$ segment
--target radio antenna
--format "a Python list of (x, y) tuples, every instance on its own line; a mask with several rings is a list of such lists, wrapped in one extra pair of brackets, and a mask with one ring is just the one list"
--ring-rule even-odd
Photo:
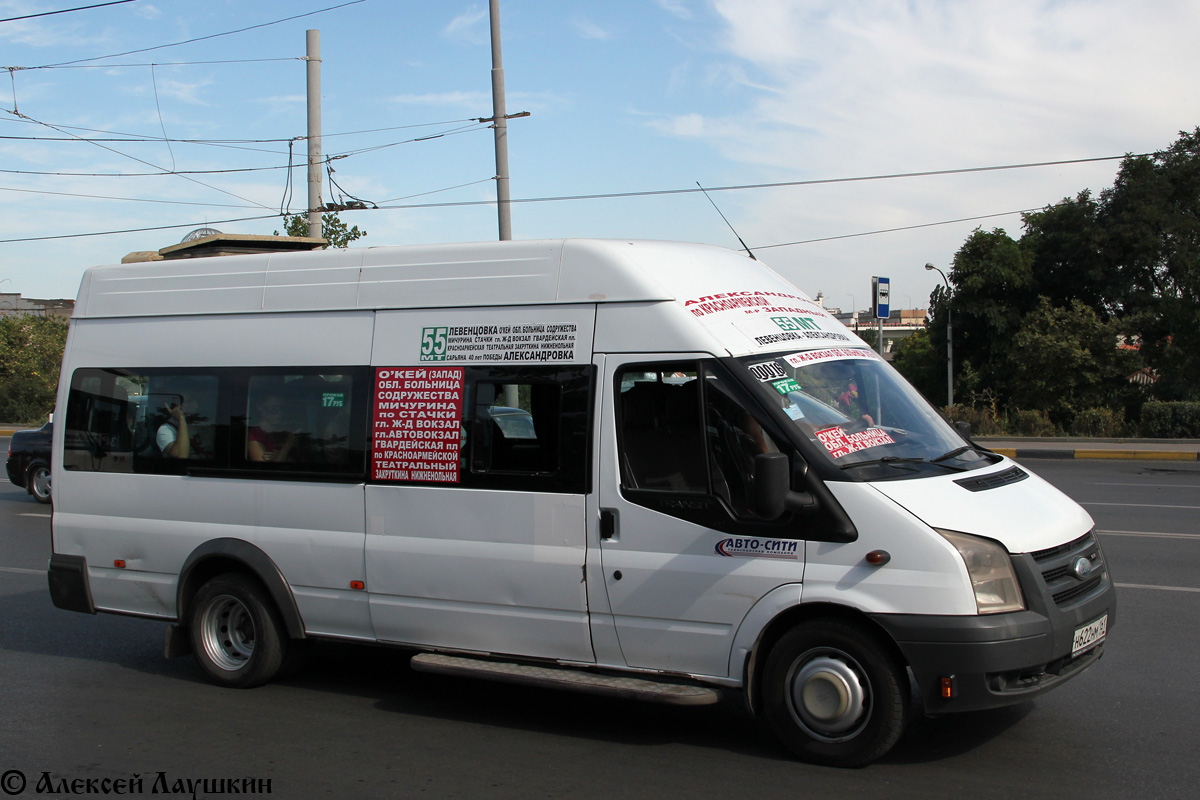
[(704, 194), (714, 208), (725, 222), (744, 249), (752, 260), (757, 260), (753, 253), (712, 199), (708, 192), (704, 188), (697, 180), (696, 184)]

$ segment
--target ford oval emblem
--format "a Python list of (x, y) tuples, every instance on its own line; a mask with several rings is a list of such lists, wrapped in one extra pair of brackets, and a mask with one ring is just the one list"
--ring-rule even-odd
[(1086, 557), (1080, 557), (1072, 564), (1072, 573), (1080, 580), (1084, 580), (1092, 573), (1094, 566), (1091, 560)]

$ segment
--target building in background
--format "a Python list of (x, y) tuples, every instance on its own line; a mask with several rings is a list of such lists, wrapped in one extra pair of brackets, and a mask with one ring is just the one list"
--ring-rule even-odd
[(25, 298), (19, 293), (0, 293), (0, 316), (33, 316), (69, 318), (72, 313), (75, 301), (71, 299), (45, 299)]

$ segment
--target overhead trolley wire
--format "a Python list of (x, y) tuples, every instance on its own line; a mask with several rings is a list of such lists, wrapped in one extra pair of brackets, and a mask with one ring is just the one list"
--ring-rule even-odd
[[(684, 194), (705, 191), (725, 191), (843, 183), (849, 182), (962, 174), (1039, 167), (1102, 162), (1123, 159), (1128, 155), (1025, 163), (1021, 164), (850, 177), (753, 184), (747, 184), (700, 188), (513, 199), (512, 203), (527, 203), (593, 199), (606, 199)], [(768, 245), (754, 245), (760, 249), (799, 245), (864, 236), (882, 234), (1033, 212), (1039, 209), (1025, 209), (908, 226)], [(495, 205), (495, 200), (470, 201), (395, 205), (380, 205), (367, 210), (394, 210)], [(188, 227), (183, 224), (129, 230), (8, 239), (0, 239), (0, 243), (7, 243), (81, 237)], [(272, 215), (231, 220), (215, 221), (210, 224), (219, 224), (281, 217), (280, 212)], [(491, 178), (411, 196), (416, 197), (494, 180)], [(45, 174), (71, 174), (67, 173), (23, 173), (19, 171), (0, 169), (0, 173)], [(253, 168), (232, 171), (252, 171), (257, 169), (288, 168), (289, 167)], [(383, 203), (409, 198), (396, 198)], [(149, 173), (155, 175), (166, 173)]]
[(21, 16), (0, 19), (0, 23), (30, 19), (62, 14), (129, 3), (138, 0), (111, 0), (107, 2), (90, 5), (54, 11), (34, 13)]
[(0, 191), (70, 197), (111, 201), (121, 201), (160, 204), (181, 205), (222, 208), (239, 208), (256, 209), (261, 207), (254, 205), (242, 205), (174, 200), (97, 195), (46, 190), (9, 187), (0, 187)]
[(809, 244), (868, 236), (889, 233), (901, 232), (939, 226), (976, 221), (1013, 215), (1030, 213), (1041, 210), (1039, 207), (1021, 210), (989, 214), (963, 218), (884, 229), (832, 236), (782, 243), (763, 245), (756, 244), (753, 249), (759, 250)]
[[(157, 231), (190, 227), (194, 227), (198, 224), (195, 220), (187, 223), (118, 230), (44, 236), (0, 239), (0, 244), (77, 238)], [(205, 220), (203, 224), (211, 226), (215, 225), (278, 218), (283, 215), (276, 213), (264, 215), (220, 220)]]
[(331, 11), (366, 2), (366, 0), (348, 0), (350, 1), (281, 19), (249, 26), (234, 30), (211, 34), (181, 41), (149, 47), (130, 50), (118, 53), (26, 68), (23, 69), (40, 69), (57, 68), (158, 50), (173, 47), (184, 45), (263, 28)]
[(46, 65), (35, 67), (4, 67), (4, 69), (26, 70), (31, 69), (111, 69), (137, 67), (158, 66), (162, 67), (237, 64), (294, 61), (304, 61), (304, 57), (294, 56), (292, 57), (283, 57), (248, 59), (224, 59), (196, 61), (149, 62), (143, 63), (101, 64), (76, 64)]
[[(531, 198), (515, 198), (509, 201), (513, 204), (522, 204), (569, 201), (664, 196), (719, 191), (733, 191), (806, 186), (964, 174), (1120, 160), (1128, 156), (1114, 156), (1024, 163), (1018, 164), (862, 176), (719, 186), (699, 188), (689, 188), (537, 197)], [(496, 200), (481, 200), (423, 204), (380, 207), (390, 209), (429, 208), (463, 206), (494, 205)]]
[[(97, 147), (120, 156), (133, 160), (159, 170), (164, 174), (178, 175), (188, 181), (257, 206), (263, 208), (271, 208), (265, 205), (212, 185), (178, 172), (170, 171), (153, 163), (137, 157), (127, 154), (103, 144), (92, 143)], [(8, 112), (62, 133), (67, 133), (50, 124), (39, 121), (13, 110)], [(83, 137), (77, 137), (84, 141)]]

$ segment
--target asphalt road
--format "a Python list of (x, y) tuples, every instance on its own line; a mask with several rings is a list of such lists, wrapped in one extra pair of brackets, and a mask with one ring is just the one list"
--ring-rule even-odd
[(936, 798), (1093, 797), (1192, 798), (1200, 781), (1200, 640), (1195, 631), (1200, 612), (1200, 463), (1029, 461), (1024, 463), (1080, 501), (1094, 517), (1120, 593), (1119, 616), (1103, 659), (1083, 675), (1034, 703), (977, 715), (916, 720), (898, 746), (878, 764), (850, 772), (791, 762), (734, 700), (708, 708), (671, 708), (410, 672), (403, 653), (381, 648), (334, 645), (320, 646), (307, 673), (248, 692), (208, 685), (191, 659), (162, 659), (163, 624), (106, 615), (92, 617), (53, 609), (43, 574), (49, 551), (49, 511), (6, 482), (0, 492), (0, 800), (24, 778), (26, 788), (17, 797), (35, 797), (44, 772), (67, 797), (138, 776), (145, 794), (177, 794), (189, 779), (270, 781), (270, 797), (598, 797), (907, 797)]

